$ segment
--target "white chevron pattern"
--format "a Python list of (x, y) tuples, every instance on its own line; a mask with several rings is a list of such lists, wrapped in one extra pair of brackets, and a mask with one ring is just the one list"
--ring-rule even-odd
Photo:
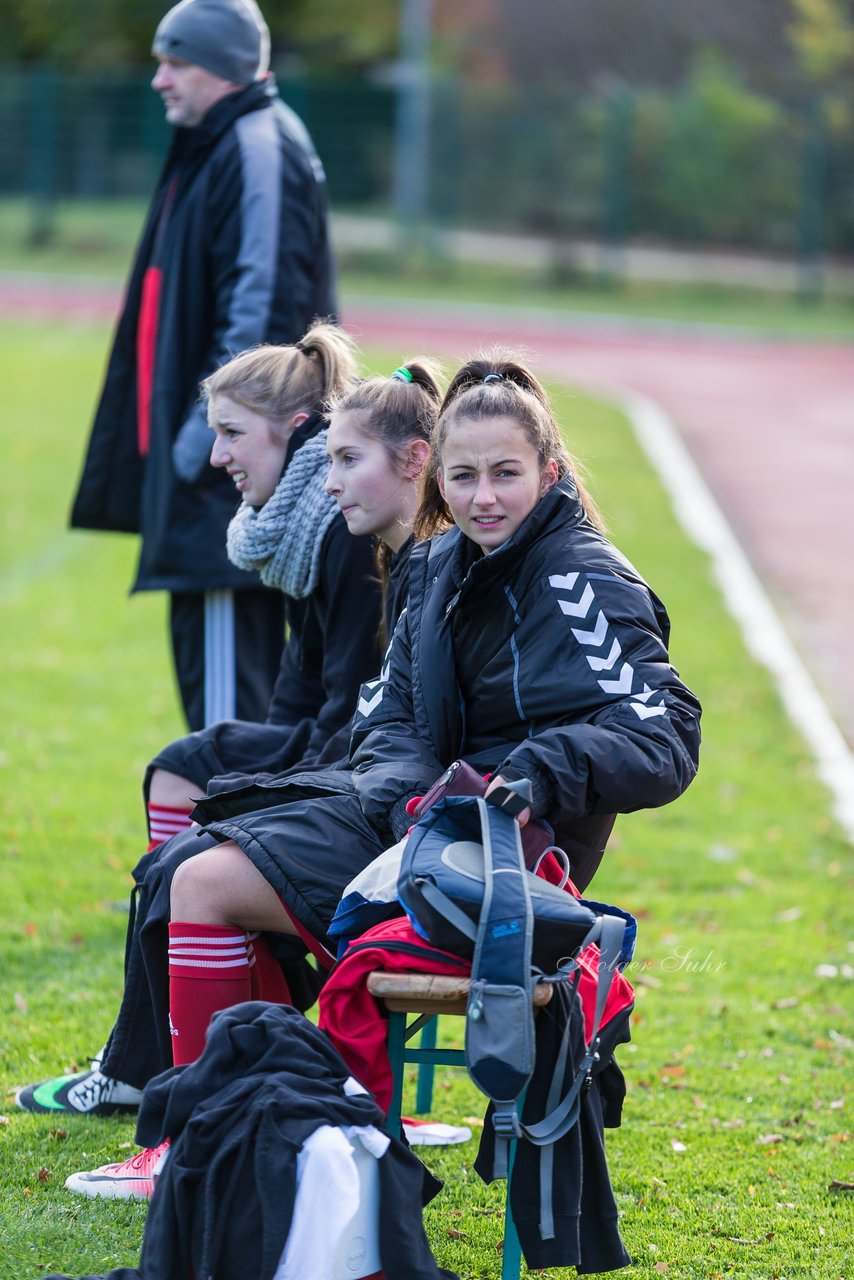
[(629, 704), (641, 720), (666, 714), (667, 708), (662, 705), (647, 706), (633, 701)]
[(613, 680), (608, 680), (600, 679), (598, 683), (605, 693), (625, 694), (630, 693), (634, 674), (632, 666), (626, 661), (622, 666), (619, 677)]
[(381, 703), (390, 672), (391, 651), (394, 640), (393, 636), (385, 653), (383, 663), (379, 677), (362, 685), (357, 705), (357, 713), (367, 718)]
[(594, 598), (593, 588), (588, 583), (580, 599), (577, 603), (561, 598), (559, 599), (559, 603), (562, 610), (567, 616), (585, 617)]
[(576, 572), (566, 575), (553, 575), (549, 577), (549, 582), (551, 586), (557, 590), (562, 589), (569, 590), (573, 589), (578, 578), (579, 574)]
[(358, 702), (357, 710), (362, 716), (367, 717), (380, 705), (385, 688), (385, 681), (380, 680), (367, 683), (362, 686), (363, 690), (375, 689), (375, 691), (369, 699), (361, 692)]
[(610, 652), (606, 658), (598, 658), (591, 655), (587, 655), (587, 660), (592, 670), (596, 671), (605, 670), (611, 670), (621, 653), (621, 648), (617, 639), (615, 637)]
[(608, 622), (603, 612), (600, 611), (594, 629), (589, 631), (573, 628), (573, 634), (580, 644), (598, 647), (601, 647), (605, 639), (608, 627)]
[[(590, 653), (584, 655), (592, 672), (613, 672), (622, 651), (620, 644), (610, 627), (609, 621), (603, 611), (599, 609), (592, 629), (571, 627), (572, 633), (579, 644), (591, 649), (602, 650), (600, 654)], [(631, 695), (635, 674), (634, 667), (624, 660), (616, 677), (600, 678), (596, 681), (605, 694), (620, 696), (630, 695), (629, 704), (642, 721), (666, 714), (668, 708), (661, 704), (647, 705), (655, 691), (644, 681), (642, 692)], [(576, 618), (587, 618), (591, 616), (595, 603), (595, 594), (590, 582), (586, 580), (578, 595), (580, 574), (576, 572), (564, 575), (550, 575), (549, 582), (557, 594), (559, 607), (565, 616)]]

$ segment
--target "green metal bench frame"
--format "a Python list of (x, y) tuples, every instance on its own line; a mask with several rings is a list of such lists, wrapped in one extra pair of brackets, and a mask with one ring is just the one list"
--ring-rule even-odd
[[(387, 1121), (390, 1132), (397, 1132), (400, 1125), (405, 1064), (415, 1064), (419, 1067), (416, 1092), (416, 1114), (426, 1113), (431, 1109), (434, 1071), (436, 1065), (466, 1066), (464, 1049), (437, 1048), (437, 1028), (439, 1015), (465, 1017), (469, 980), (423, 974), (388, 973), (376, 971), (368, 976), (368, 991), (384, 1004), (388, 1012), (388, 1049), (393, 1081), (392, 1097)], [(505, 1195), (504, 1228), (501, 1280), (519, 1280), (521, 1272), (521, 1249), (511, 1210), (508, 1185)], [(552, 990), (550, 984), (538, 984), (534, 989), (534, 1006), (538, 1007), (548, 1002)], [(511, 1172), (516, 1143), (511, 1141), (509, 1163)], [(421, 1031), (420, 1047), (410, 1047), (410, 1042)], [(407, 1018), (413, 1014), (417, 1015), (410, 1023)]]

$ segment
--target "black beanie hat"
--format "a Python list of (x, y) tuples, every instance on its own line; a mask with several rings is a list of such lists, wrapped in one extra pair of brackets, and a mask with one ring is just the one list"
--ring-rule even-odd
[(249, 84), (263, 76), (269, 68), (270, 39), (268, 27), (255, 0), (180, 0), (162, 19), (154, 36), (152, 51), (155, 56), (172, 57), (196, 64), (225, 79), (238, 84)]

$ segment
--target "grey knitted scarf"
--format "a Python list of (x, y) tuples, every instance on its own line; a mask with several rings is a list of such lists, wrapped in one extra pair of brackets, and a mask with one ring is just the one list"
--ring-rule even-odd
[(319, 577), (321, 548), (325, 533), (338, 511), (337, 503), (323, 490), (328, 468), (326, 449), (326, 432), (322, 431), (308, 440), (294, 455), (269, 501), (259, 510), (244, 502), (227, 528), (227, 553), (231, 562), (241, 569), (257, 571), (265, 584), (279, 589), (293, 598), (305, 598), (315, 589)]

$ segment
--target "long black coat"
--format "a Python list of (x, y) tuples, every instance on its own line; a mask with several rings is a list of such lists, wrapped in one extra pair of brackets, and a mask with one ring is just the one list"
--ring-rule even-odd
[[(333, 315), (335, 303), (323, 170), (301, 121), (279, 99), (272, 79), (226, 96), (213, 106), (197, 128), (177, 128), (137, 252), (71, 519), (72, 527), (142, 533), (142, 547), (135, 588), (201, 592), (217, 589), (257, 587), (257, 578), (234, 567), (226, 557), (225, 530), (238, 505), (231, 480), (208, 463), (212, 439), (199, 398), (199, 381), (239, 351), (260, 342), (296, 342), (315, 317)], [(140, 457), (137, 414), (137, 332), (145, 270), (156, 265), (162, 272), (151, 404), (150, 445), (147, 458)]]

